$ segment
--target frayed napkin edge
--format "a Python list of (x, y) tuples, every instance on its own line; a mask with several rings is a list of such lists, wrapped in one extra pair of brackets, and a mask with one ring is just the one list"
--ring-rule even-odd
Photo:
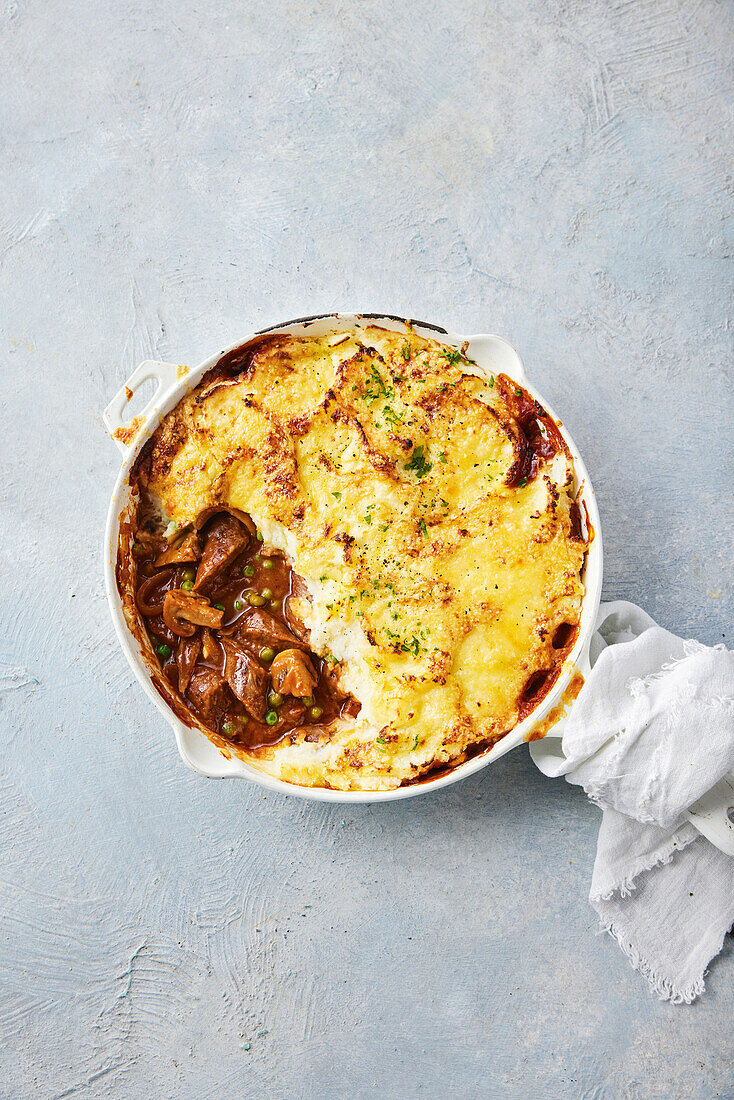
[[(688, 837), (678, 837), (677, 831), (670, 839), (637, 864), (633, 872), (608, 892), (601, 894), (590, 895), (589, 899), (599, 918), (598, 936), (606, 932), (612, 936), (628, 960), (633, 970), (639, 972), (647, 981), (653, 993), (662, 1001), (669, 1001), (672, 1005), (691, 1004), (705, 992), (706, 967), (695, 980), (680, 988), (670, 979), (659, 973), (625, 936), (613, 921), (605, 920), (599, 913), (597, 904), (613, 901), (614, 897), (627, 898), (636, 888), (636, 879), (642, 874), (671, 863), (676, 855), (702, 837), (695, 833)], [(725, 930), (711, 957), (718, 955), (724, 944)]]
[[(692, 1004), (696, 998), (705, 992), (704, 970), (698, 978), (680, 989), (669, 979), (660, 974), (651, 965), (624, 936), (613, 923), (600, 919), (598, 934), (609, 933), (615, 940), (635, 971), (639, 972), (648, 982), (653, 992), (663, 1001), (669, 1001), (672, 1005)], [(721, 938), (721, 943), (713, 954), (718, 954), (723, 944), (725, 932)]]

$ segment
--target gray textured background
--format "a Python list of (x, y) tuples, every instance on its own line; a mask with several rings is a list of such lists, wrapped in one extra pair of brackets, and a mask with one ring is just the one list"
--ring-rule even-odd
[(262, 2), (0, 0), (0, 285), (2, 388), (0, 725), (0, 1096), (5, 1097), (326, 1097), (691, 1098), (734, 1097), (731, 1049), (733, 942), (710, 970), (707, 995), (689, 1009), (657, 1003), (609, 937), (598, 937), (587, 900), (598, 815), (577, 790), (538, 775), (523, 749), (443, 795), (386, 807), (329, 808), (197, 778), (180, 763), (168, 728), (140, 692), (114, 638), (103, 593), (100, 541), (119, 456), (101, 426), (100, 411), (142, 357), (193, 363), (258, 326), (330, 308), (386, 309), (468, 331), (499, 331), (519, 347), (532, 378), (565, 419), (587, 459), (605, 518), (606, 596), (633, 598), (673, 630), (718, 643), (731, 625), (732, 483), (731, 195), (733, 6), (713, 0), (550, 2)]

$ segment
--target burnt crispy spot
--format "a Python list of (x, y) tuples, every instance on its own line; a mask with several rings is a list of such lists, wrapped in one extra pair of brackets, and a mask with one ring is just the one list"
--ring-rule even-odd
[(225, 470), (230, 466), (234, 464), (248, 453), (248, 449), (241, 445), (232, 448), (220, 457), (220, 463)]
[(421, 406), (430, 421), (434, 420), (444, 411), (446, 404), (445, 394), (441, 391), (431, 390), (416, 401), (416, 404)]
[(310, 427), (313, 417), (313, 413), (309, 413), (287, 419), (286, 424), (289, 434), (296, 437), (302, 437), (306, 435)]
[(141, 478), (147, 480), (150, 474), (154, 451), (156, 446), (156, 437), (154, 436), (145, 442), (134, 462), (130, 472), (129, 481), (131, 485), (138, 484)]
[(444, 685), (447, 681), (448, 675), (451, 670), (453, 659), (451, 653), (441, 650), (435, 650), (427, 657), (427, 664), (430, 671), (432, 681), (437, 684)]
[(547, 487), (549, 498), (548, 510), (555, 520), (557, 516), (558, 503), (560, 495), (557, 487), (548, 475), (543, 475), (543, 480)]
[(254, 375), (260, 357), (278, 348), (283, 348), (289, 343), (289, 337), (285, 334), (270, 334), (257, 337), (225, 354), (205, 377), (202, 381), (202, 386), (222, 379), (242, 378)]
[(156, 477), (165, 477), (171, 469), (174, 458), (188, 437), (189, 432), (188, 427), (183, 418), (172, 417), (165, 419), (152, 437), (145, 443), (132, 468), (129, 481), (131, 485), (142, 484)]
[(341, 531), (336, 533), (334, 536), (334, 540), (342, 544), (344, 559), (350, 563), (353, 561), (352, 553), (352, 549), (356, 540), (355, 537), (345, 532)]
[(395, 462), (372, 445), (362, 424), (356, 416), (350, 413), (338, 404), (330, 414), (331, 422), (347, 425), (356, 436), (362, 450), (370, 464), (381, 473), (392, 480), (398, 481)]
[(356, 417), (350, 418), (350, 420), (370, 464), (377, 470), (389, 478), (397, 480), (395, 462), (372, 445), (361, 423)]

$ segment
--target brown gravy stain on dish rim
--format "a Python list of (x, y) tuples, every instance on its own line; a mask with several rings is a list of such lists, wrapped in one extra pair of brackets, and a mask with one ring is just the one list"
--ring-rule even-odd
[(112, 438), (129, 446), (140, 432), (144, 425), (144, 419), (138, 415), (133, 418), (129, 425), (117, 428), (112, 434)]
[(557, 722), (566, 716), (568, 710), (577, 697), (584, 683), (584, 676), (575, 666), (571, 665), (573, 672), (568, 684), (562, 694), (561, 699), (557, 705), (551, 709), (546, 717), (534, 725), (524, 740), (530, 742), (543, 739)]

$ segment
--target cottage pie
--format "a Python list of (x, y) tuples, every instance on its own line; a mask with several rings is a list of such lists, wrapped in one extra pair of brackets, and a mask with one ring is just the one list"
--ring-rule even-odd
[(165, 418), (143, 449), (131, 472), (138, 510), (123, 522), (117, 576), (129, 625), (138, 636), (159, 690), (186, 721), (201, 728), (223, 750), (284, 781), (343, 790), (386, 790), (427, 777), (495, 743), (532, 711), (554, 682), (577, 634), (583, 591), (581, 576), (587, 545), (576, 504), (571, 456), (554, 420), (522, 387), (504, 374), (490, 375), (473, 363), (469, 350), (372, 326), (315, 337), (268, 333), (227, 354)]

